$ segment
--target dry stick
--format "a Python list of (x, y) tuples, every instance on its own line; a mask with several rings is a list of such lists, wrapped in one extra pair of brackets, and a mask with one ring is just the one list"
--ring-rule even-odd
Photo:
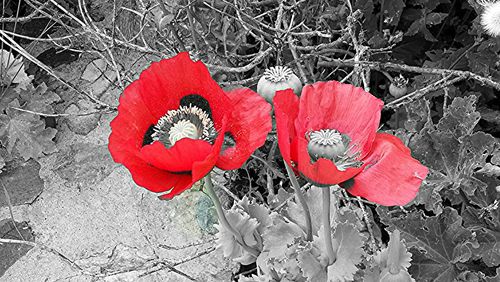
[(261, 52), (248, 64), (244, 66), (238, 67), (230, 67), (215, 65), (210, 64), (206, 64), (209, 69), (214, 70), (231, 73), (241, 73), (246, 72), (251, 70), (260, 63), (272, 52), (272, 48), (270, 46), (269, 48)]
[(312, 241), (312, 228), (311, 217), (310, 213), (309, 208), (300, 188), (300, 186), (296, 177), (293, 171), (290, 167), (286, 161), (284, 161), (285, 167), (289, 176), (290, 180), (295, 192), (295, 194), (303, 208), (306, 224), (306, 240), (308, 241)]
[(21, 244), (28, 245), (34, 247), (38, 247), (43, 250), (51, 253), (62, 259), (62, 260), (78, 270), (84, 274), (93, 276), (92, 274), (86, 271), (80, 266), (76, 263), (71, 260), (61, 253), (54, 249), (39, 243), (24, 240), (6, 239), (0, 238), (0, 245), (5, 244), (3, 243), (14, 244)]
[(295, 40), (289, 32), (292, 28), (294, 19), (294, 15), (292, 13), (292, 15), (289, 26), (286, 22), (286, 17), (284, 17), (283, 22), (284, 27), (288, 29), (287, 34), (288, 32), (288, 34), (287, 38), (289, 47), (296, 64), (297, 69), (299, 70), (299, 74), (303, 83), (307, 83), (308, 81), (307, 77), (303, 68), (299, 60), (299, 56), (297, 52), (296, 47), (294, 43)]
[(88, 112), (80, 113), (68, 113), (58, 114), (56, 113), (54, 114), (37, 112), (19, 108), (15, 107), (9, 107), (12, 109), (19, 111), (28, 113), (39, 116), (46, 117), (58, 117), (77, 116), (86, 116), (101, 113), (110, 113), (113, 111), (105, 110), (100, 110)]
[(333, 248), (332, 241), (331, 229), (330, 216), (330, 186), (325, 187), (321, 187), (322, 193), (322, 212), (323, 234), (325, 242), (325, 246), (327, 250), (327, 254), (329, 259), (329, 266), (335, 262), (336, 258)]
[(356, 65), (362, 65), (374, 70), (380, 71), (382, 70), (391, 69), (409, 72), (418, 73), (445, 75), (451, 74), (457, 76), (464, 77), (464, 79), (470, 78), (477, 81), (483, 85), (487, 85), (496, 89), (496, 90), (500, 90), (500, 83), (486, 77), (484, 77), (469, 71), (454, 70), (437, 68), (429, 68), (405, 65), (406, 64), (398, 64), (389, 62), (365, 61), (360, 61), (356, 62), (337, 59), (331, 59), (328, 61), (319, 61), (318, 66), (328, 67), (335, 66), (348, 66), (353, 67)]
[(257, 257), (259, 256), (259, 251), (248, 246), (244, 241), (241, 234), (232, 227), (225, 216), (225, 214), (218, 197), (215, 192), (213, 188), (213, 184), (211, 178), (210, 173), (205, 176), (204, 180), (205, 184), (205, 189), (207, 193), (212, 200), (216, 209), (218, 216), (220, 222), (223, 227), (231, 233), (232, 233), (238, 243), (242, 246), (245, 251), (249, 252), (252, 256)]
[(39, 12), (47, 6), (49, 2), (47, 2), (43, 4), (35, 9), (32, 13), (27, 16), (23, 17), (20, 17), (0, 18), (0, 23), (25, 22), (29, 21), (36, 18), (35, 17)]
[(357, 196), (356, 199), (357, 197), (358, 204), (362, 211), (363, 218), (365, 222), (368, 232), (370, 236), (370, 241), (373, 253), (375, 253), (376, 249), (376, 244), (375, 239), (370, 221), (367, 213), (364, 206), (363, 202), (361, 201), (361, 197)]
[[(397, 108), (425, 95), (426, 94), (448, 86), (463, 80), (466, 78), (459, 76), (453, 79), (449, 79), (454, 75), (450, 74), (439, 80), (421, 89), (416, 90), (385, 105), (386, 108)], [(401, 101), (406, 99), (408, 101)]]

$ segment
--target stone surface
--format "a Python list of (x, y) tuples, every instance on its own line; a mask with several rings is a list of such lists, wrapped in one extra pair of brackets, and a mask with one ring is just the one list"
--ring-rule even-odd
[[(60, 151), (41, 159), (40, 177), (45, 181), (43, 192), (32, 204), (15, 207), (14, 216), (16, 220), (27, 220), (34, 231), (37, 246), (31, 249), (5, 272), (0, 281), (193, 281), (229, 281), (236, 265), (224, 259), (221, 252), (214, 250), (214, 236), (209, 232), (212, 219), (207, 213), (200, 215), (200, 208), (211, 208), (203, 193), (193, 189), (170, 201), (160, 201), (155, 194), (137, 186), (125, 168), (112, 162), (106, 147), (110, 130), (109, 125), (112, 115), (103, 115), (100, 125), (84, 136), (76, 134), (64, 127), (58, 132), (57, 141)], [(6, 208), (0, 208), (0, 219), (7, 219), (11, 216)]]

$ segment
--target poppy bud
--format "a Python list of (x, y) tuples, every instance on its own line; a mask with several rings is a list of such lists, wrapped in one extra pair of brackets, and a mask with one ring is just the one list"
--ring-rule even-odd
[(407, 87), (408, 79), (404, 78), (400, 73), (399, 77), (394, 78), (394, 79), (391, 83), (389, 89), (390, 94), (394, 97), (396, 98), (400, 98), (401, 97), (407, 93)]
[(302, 88), (302, 83), (298, 77), (293, 73), (291, 69), (285, 66), (277, 66), (266, 69), (263, 75), (259, 80), (257, 86), (257, 93), (261, 96), (267, 101), (271, 103), (275, 95), (276, 91), (289, 89), (290, 87), (296, 95), (300, 96)]

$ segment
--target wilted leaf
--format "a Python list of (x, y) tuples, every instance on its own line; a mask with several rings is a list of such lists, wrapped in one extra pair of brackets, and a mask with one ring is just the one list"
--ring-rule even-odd
[(40, 177), (39, 173), (41, 165), (35, 160), (22, 161), (18, 158), (17, 160), (10, 162), (8, 167), (4, 168), (0, 176), (1, 183), (0, 186), (0, 207), (7, 207), (9, 203), (4, 192), (4, 188), (6, 189), (10, 200), (10, 204), (14, 206), (26, 204), (30, 204), (42, 193), (44, 186), (44, 182)]
[[(7, 115), (0, 115), (0, 142), (7, 147), (7, 150), (11, 155), (14, 149), (26, 160), (31, 159), (29, 158), (37, 159), (45, 154), (54, 153), (57, 149), (51, 138), (54, 138), (57, 131), (53, 128), (45, 128), (45, 123), (37, 116), (27, 113), (23, 113), (14, 109), (8, 108), (6, 111)], [(15, 100), (8, 105), (11, 107), (20, 107), (18, 100)]]
[(21, 89), (26, 87), (31, 81), (34, 77), (28, 77), (25, 71), (23, 63), (21, 59), (16, 59), (12, 53), (6, 50), (0, 49), (0, 85), (8, 85), (11, 83), (20, 84)]
[[(25, 222), (17, 223), (19, 222), (13, 222), (9, 219), (4, 220), (0, 220), (0, 234), (2, 234), (1, 238), (6, 239), (25, 240), (30, 242), (34, 242), (35, 238), (30, 226)], [(22, 257), (33, 247), (29, 245), (25, 244), (0, 244), (0, 278), (5, 272), (5, 271), (19, 259)], [(18, 229), (22, 236), (20, 236), (17, 232)], [(15, 224), (17, 228), (14, 228), (13, 223)]]

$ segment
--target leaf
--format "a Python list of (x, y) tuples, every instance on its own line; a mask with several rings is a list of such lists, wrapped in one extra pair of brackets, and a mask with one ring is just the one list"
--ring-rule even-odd
[(308, 248), (299, 253), (298, 257), (299, 265), (308, 281), (310, 282), (321, 281), (327, 281), (327, 275), (325, 265), (321, 263), (318, 259), (316, 255), (311, 252), (312, 245)]
[(422, 17), (412, 23), (405, 34), (405, 35), (410, 36), (416, 35), (418, 33), (422, 33), (427, 41), (436, 42), (437, 40), (427, 28), (427, 26), (432, 26), (441, 23), (443, 19), (449, 15), (446, 13), (433, 13), (435, 12), (426, 13), (426, 9), (421, 10)]
[(439, 216), (428, 217), (423, 215), (422, 212), (414, 212), (400, 216), (393, 216), (388, 214), (385, 208), (378, 207), (379, 214), (383, 223), (400, 230), (403, 237), (412, 254), (412, 266), (409, 268), (410, 272), (417, 281), (451, 281), (458, 276), (456, 265), (457, 263), (467, 261), (462, 255), (461, 249), (464, 245), (471, 244), (473, 236), (472, 232), (462, 226), (462, 219), (453, 208), (446, 207)]
[(383, 12), (384, 22), (390, 25), (397, 26), (399, 22), (402, 12), (405, 6), (406, 6), (404, 1), (402, 0), (395, 0), (391, 1), (386, 1), (384, 6), (383, 7)]
[[(349, 281), (354, 279), (354, 275), (358, 269), (356, 264), (360, 264), (363, 252), (362, 248), (364, 241), (363, 237), (352, 224), (345, 223), (341, 223), (336, 226), (335, 232), (332, 235), (333, 245), (338, 247), (334, 249), (336, 256), (336, 261), (327, 267), (327, 273), (328, 281)], [(319, 237), (314, 237), (314, 242), (317, 248), (321, 250), (321, 256), (319, 257), (319, 261), (328, 261), (323, 258), (326, 256), (327, 252), (325, 245), (325, 241), (322, 231), (319, 231)]]
[(258, 203), (254, 200), (249, 200), (247, 196), (245, 196), (235, 205), (235, 209), (237, 207), (242, 207), (250, 216), (252, 218), (256, 219), (259, 224), (257, 228), (258, 234), (262, 235), (268, 227), (272, 224), (272, 220), (270, 216), (270, 212), (269, 208), (268, 208), (263, 205)]
[(26, 90), (21, 90), (19, 94), (20, 98), (24, 101), (22, 108), (28, 110), (40, 113), (54, 113), (54, 110), (51, 104), (52, 104), (61, 100), (59, 96), (55, 93), (51, 91), (47, 92), (47, 87), (44, 82), (42, 83), (35, 88), (31, 84), (27, 86)]
[[(1, 182), (0, 187), (0, 207), (6, 207), (10, 205), (15, 206), (29, 204), (33, 203), (36, 198), (41, 194), (44, 188), (44, 183), (39, 174), (41, 166), (36, 160), (21, 161), (19, 158), (10, 162), (8, 167), (3, 170), (0, 178)], [(8, 194), (10, 202), (8, 201), (3, 188), (5, 188)]]
[(282, 216), (275, 212), (271, 213), (272, 223), (262, 236), (263, 240), (263, 249), (257, 260), (257, 265), (262, 269), (264, 273), (271, 274), (273, 273), (281, 279), (289, 279), (293, 281), (301, 277), (302, 277), (298, 263), (297, 256), (298, 245), (303, 242), (304, 233), (299, 226), (292, 222), (286, 222)]
[(0, 49), (0, 85), (9, 85), (10, 83), (19, 84), (21, 89), (25, 88), (29, 84), (33, 78), (31, 75), (29, 78), (25, 71), (23, 63), (21, 59), (16, 59), (12, 53), (6, 50)]
[[(217, 247), (223, 251), (224, 256), (242, 264), (247, 265), (256, 261), (256, 258), (250, 253), (245, 250), (237, 241), (233, 234), (222, 225), (219, 224), (215, 226), (218, 230), (217, 237)], [(252, 218), (246, 213), (240, 210), (232, 209), (226, 212), (226, 218), (232, 228), (241, 235), (244, 242), (250, 247), (254, 248), (259, 244), (254, 235), (254, 232), (259, 224), (256, 219)]]
[(304, 233), (299, 226), (292, 222), (286, 222), (282, 219), (280, 215), (276, 213), (271, 214), (272, 223), (263, 235), (264, 245), (264, 250), (269, 251), (269, 257), (278, 257), (284, 255), (285, 251), (288, 246), (293, 245), (296, 239), (303, 237)]
[[(383, 249), (375, 256), (375, 260), (381, 268), (385, 268), (389, 267), (389, 257), (392, 250), (397, 257), (392, 257), (398, 268), (408, 269), (411, 265), (410, 260), (411, 262), (411, 253), (408, 252), (405, 244), (400, 239), (399, 235), (394, 235), (400, 231), (396, 229), (390, 233), (390, 240), (387, 247)], [(394, 250), (395, 247), (398, 250)]]
[[(487, 185), (475, 177), (475, 173), (486, 165), (488, 156), (495, 150), (496, 142), (492, 136), (481, 132), (472, 133), (481, 116), (475, 110), (475, 104), (477, 97), (469, 96), (465, 98), (455, 98), (445, 110), (443, 116), (436, 125), (429, 118), (422, 130), (411, 138), (409, 145), (415, 158), (430, 168), (431, 173), (424, 183), (414, 203), (419, 204), (425, 204), (427, 210), (433, 210), (437, 215), (442, 211), (440, 195), (446, 197), (454, 203), (463, 202), (463, 196), (472, 197), (477, 189), (484, 191)], [(416, 118), (419, 125), (423, 125), (423, 115)]]
[[(24, 113), (10, 108), (6, 110), (6, 115), (0, 115), (0, 142), (7, 147), (8, 154), (12, 154), (14, 150), (22, 156), (26, 160), (31, 159), (29, 158), (37, 159), (45, 154), (48, 154), (57, 151), (55, 144), (52, 140), (55, 137), (57, 130), (53, 128), (45, 128), (45, 123), (36, 116), (28, 113)], [(8, 105), (11, 107), (20, 107), (18, 100), (16, 99)]]
[[(316, 235), (322, 224), (320, 215), (322, 214), (322, 204), (318, 204), (322, 202), (322, 192), (320, 187), (314, 186), (308, 189), (304, 195), (305, 200), (308, 206), (311, 215), (312, 235)], [(296, 201), (294, 202), (290, 202), (285, 210), (289, 218), (302, 228), (306, 233), (305, 215), (301, 204)], [(338, 199), (334, 195), (333, 193), (330, 193), (330, 201), (331, 199), (330, 211), (332, 223), (336, 216), (332, 216), (337, 213), (337, 203)]]

